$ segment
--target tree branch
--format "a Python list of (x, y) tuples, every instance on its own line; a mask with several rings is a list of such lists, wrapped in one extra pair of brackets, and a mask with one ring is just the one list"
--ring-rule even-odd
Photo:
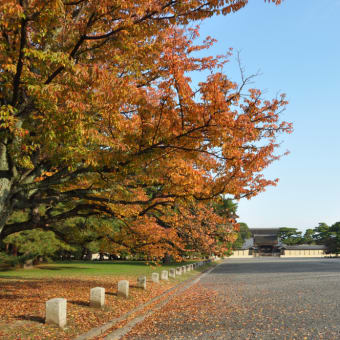
[(24, 53), (23, 51), (25, 47), (27, 38), (26, 37), (26, 31), (27, 19), (22, 19), (21, 22), (21, 26), (20, 35), (21, 33), (20, 39), (20, 43), (18, 60), (16, 69), (16, 73), (13, 80), (13, 89), (12, 106), (15, 106), (17, 102), (18, 98), (20, 84), (20, 80), (23, 68), (23, 63)]

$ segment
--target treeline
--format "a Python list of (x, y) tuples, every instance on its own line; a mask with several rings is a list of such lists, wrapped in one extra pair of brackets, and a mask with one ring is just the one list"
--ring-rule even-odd
[(303, 233), (296, 228), (292, 228), (286, 227), (279, 229), (279, 237), (284, 244), (289, 245), (298, 245), (302, 244), (317, 245), (326, 245), (328, 253), (340, 254), (340, 222), (336, 222), (330, 226), (325, 223), (319, 223), (319, 225), (313, 229), (308, 229)]

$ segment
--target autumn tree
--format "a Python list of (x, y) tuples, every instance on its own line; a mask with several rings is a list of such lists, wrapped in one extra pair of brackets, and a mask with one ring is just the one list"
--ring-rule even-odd
[[(169, 214), (176, 207), (186, 208), (194, 200), (198, 202), (212, 199), (222, 194), (228, 194), (236, 198), (254, 196), (277, 181), (264, 179), (260, 172), (279, 156), (274, 152), (278, 146), (276, 139), (279, 132), (291, 132), (290, 124), (280, 121), (280, 112), (286, 104), (284, 96), (264, 101), (260, 90), (246, 88), (248, 80), (245, 76), (240, 84), (233, 83), (222, 71), (228, 56), (199, 58), (197, 52), (210, 47), (214, 40), (209, 38), (200, 46), (193, 43), (198, 34), (196, 29), (186, 30), (181, 26), (220, 13), (227, 14), (246, 6), (247, 0), (225, 0), (213, 1), (191, 0), (89, 1), (55, 0), (47, 2), (42, 0), (0, 0), (0, 105), (0, 240), (16, 232), (38, 228), (55, 231), (70, 218), (87, 218), (94, 216), (113, 219), (121, 223), (120, 233), (139, 240), (141, 235), (149, 235), (155, 248), (158, 240), (167, 240), (168, 246), (179, 232), (159, 222), (159, 216)], [(189, 77), (190, 72), (210, 71), (210, 75), (194, 88)], [(11, 218), (19, 210), (24, 216), (24, 221), (16, 222)]]

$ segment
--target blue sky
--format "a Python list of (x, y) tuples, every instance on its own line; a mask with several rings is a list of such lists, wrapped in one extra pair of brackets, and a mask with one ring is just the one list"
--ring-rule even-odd
[[(227, 16), (214, 17), (201, 23), (201, 38), (209, 35), (219, 40), (210, 51), (211, 54), (222, 54), (230, 47), (241, 52), (242, 63), (249, 75), (260, 70), (261, 74), (255, 81), (255, 87), (265, 90), (268, 98), (275, 96), (278, 92), (286, 92), (289, 104), (282, 116), (283, 120), (290, 121), (295, 125), (293, 135), (282, 135), (282, 151), (289, 150), (290, 154), (270, 166), (264, 173), (269, 178), (281, 178), (277, 187), (269, 187), (265, 192), (250, 200), (240, 200), (238, 210), (239, 220), (245, 222), (251, 227), (294, 227), (303, 230), (317, 226), (319, 222), (332, 224), (340, 220), (340, 47), (340, 0), (284, 0), (281, 6), (265, 3), (261, 0), (250, 0), (248, 5), (243, 9)], [(224, 70), (234, 80), (238, 81), (240, 76), (234, 59)]]

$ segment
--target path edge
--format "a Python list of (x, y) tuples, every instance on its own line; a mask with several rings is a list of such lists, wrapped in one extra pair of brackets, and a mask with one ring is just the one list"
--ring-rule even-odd
[[(198, 275), (198, 277), (193, 280), (188, 282), (184, 281), (185, 284), (177, 291), (166, 299), (162, 301), (158, 304), (154, 306), (151, 310), (147, 312), (142, 315), (137, 316), (130, 321), (123, 327), (116, 330), (106, 336), (103, 340), (119, 340), (133, 329), (137, 325), (142, 322), (146, 318), (150, 316), (167, 304), (174, 297), (182, 293), (192, 286), (197, 283), (203, 278), (220, 265), (220, 263), (215, 266), (204, 272)], [(179, 285), (175, 286), (176, 287)]]
[[(206, 271), (201, 273), (194, 279), (190, 281), (190, 278), (170, 288), (161, 294), (153, 298), (147, 302), (137, 307), (121, 316), (110, 321), (101, 326), (94, 328), (84, 333), (77, 336), (72, 340), (90, 340), (96, 336), (99, 336), (119, 322), (126, 320), (131, 314), (135, 313), (151, 304), (152, 303), (160, 299), (172, 291), (184, 285), (185, 289), (180, 290), (180, 292), (184, 291), (194, 284), (198, 282), (206, 275), (207, 275), (218, 266), (221, 264), (219, 263), (214, 266)], [(117, 332), (124, 329), (133, 323), (135, 324), (129, 329), (129, 331), (136, 325), (141, 322), (147, 317), (150, 312), (150, 316), (158, 309), (162, 307), (161, 305), (164, 301), (154, 306), (150, 311), (149, 311), (141, 316), (138, 316), (134, 318), (126, 325), (122, 328), (115, 331), (109, 334), (108, 336)], [(119, 339), (127, 333), (123, 333), (120, 337), (104, 338), (107, 339)], [(169, 297), (164, 305), (169, 302), (173, 296), (176, 296), (176, 293)], [(140, 319), (139, 321), (136, 319)], [(156, 307), (160, 306), (159, 308)]]

